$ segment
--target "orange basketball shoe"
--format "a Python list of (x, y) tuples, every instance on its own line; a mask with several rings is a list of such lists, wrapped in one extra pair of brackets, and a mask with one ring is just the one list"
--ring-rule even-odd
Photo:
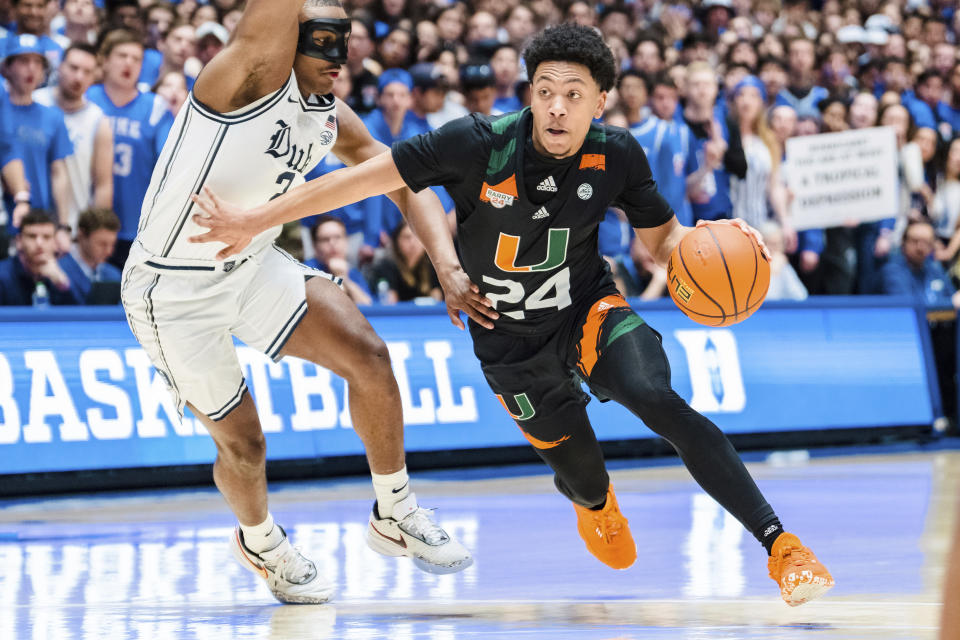
[(785, 602), (791, 606), (796, 606), (817, 598), (834, 586), (835, 582), (826, 567), (819, 562), (811, 550), (803, 545), (795, 535), (784, 532), (775, 540), (768, 563), (769, 576), (780, 585), (781, 595)]
[(634, 563), (637, 557), (636, 546), (628, 525), (628, 521), (620, 512), (611, 484), (608, 489), (605, 506), (599, 510), (593, 510), (574, 504), (578, 520), (578, 530), (589, 551), (603, 563), (615, 569), (627, 569)]

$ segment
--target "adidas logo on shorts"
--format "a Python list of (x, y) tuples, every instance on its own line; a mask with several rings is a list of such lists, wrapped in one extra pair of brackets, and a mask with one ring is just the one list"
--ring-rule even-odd
[(545, 218), (550, 216), (545, 207), (541, 207), (532, 215), (532, 219), (536, 220)]
[(537, 191), (556, 192), (558, 191), (557, 186), (552, 176), (549, 176), (541, 182), (537, 187)]

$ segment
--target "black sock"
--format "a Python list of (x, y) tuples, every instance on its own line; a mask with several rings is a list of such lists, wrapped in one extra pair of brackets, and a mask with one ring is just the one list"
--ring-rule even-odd
[(769, 556), (771, 554), (773, 545), (776, 540), (784, 531), (779, 519), (774, 516), (772, 520), (765, 522), (761, 528), (754, 532), (755, 537), (759, 540), (766, 550)]

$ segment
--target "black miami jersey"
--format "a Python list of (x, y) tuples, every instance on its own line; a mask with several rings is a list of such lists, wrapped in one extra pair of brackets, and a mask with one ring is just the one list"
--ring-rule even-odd
[(531, 134), (532, 116), (528, 109), (495, 118), (474, 114), (453, 121), (436, 130), (392, 145), (393, 158), (405, 183), (415, 191), (438, 184), (446, 188), (456, 204), (460, 258), (466, 272), (500, 313), (495, 328), (517, 334), (539, 334), (552, 332), (565, 320), (564, 310), (589, 301), (611, 283), (608, 266), (598, 252), (598, 226), (611, 204), (624, 210), (633, 228), (661, 226), (673, 217), (673, 211), (657, 191), (645, 155), (633, 136), (624, 129), (593, 124), (579, 152), (562, 160), (542, 156), (533, 149)]

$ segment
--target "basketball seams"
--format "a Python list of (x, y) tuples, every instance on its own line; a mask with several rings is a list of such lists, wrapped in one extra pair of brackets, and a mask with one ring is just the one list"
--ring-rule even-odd
[[(719, 251), (723, 269), (722, 273), (705, 234), (697, 227), (692, 232), (703, 236), (704, 246), (699, 245), (700, 239), (691, 240), (696, 246), (691, 254), (692, 266), (697, 267), (695, 258), (700, 259), (703, 267), (698, 271), (699, 276), (695, 277), (686, 261), (685, 251), (690, 245), (687, 233), (674, 248), (672, 259), (676, 282), (683, 282), (683, 278), (690, 278), (685, 285), (701, 296), (699, 300), (683, 299), (674, 288), (670, 287), (670, 296), (681, 311), (695, 322), (712, 327), (725, 327), (740, 322), (753, 314), (764, 302), (769, 285), (769, 269), (755, 239), (735, 229), (717, 231), (708, 225), (704, 225), (714, 245)], [(706, 282), (720, 298), (725, 273), (735, 311), (728, 313), (726, 307), (702, 287), (701, 281)], [(749, 261), (743, 241), (749, 242), (754, 264), (754, 271), (748, 290), (744, 292)], [(699, 311), (701, 307), (709, 306), (707, 300), (716, 308), (717, 314), (711, 310)], [(737, 309), (737, 297), (745, 302), (745, 309)], [(732, 252), (730, 256), (725, 255), (725, 247)], [(761, 266), (768, 270), (760, 273)], [(757, 301), (751, 300), (756, 293)]]
[[(704, 226), (713, 240), (719, 252), (724, 268), (730, 288), (734, 310), (734, 322), (736, 322), (739, 315), (739, 311), (737, 303), (736, 293), (729, 267), (722, 247), (718, 239), (709, 224)], [(749, 303), (749, 296), (746, 302)]]
[(758, 262), (757, 253), (759, 251), (759, 247), (754, 239), (750, 238), (751, 245), (753, 249), (754, 265), (754, 273), (753, 277), (746, 301), (748, 307), (749, 307), (750, 301), (756, 282), (759, 270), (759, 266)]
[[(683, 245), (685, 240), (688, 238), (685, 235), (680, 241), (677, 248), (677, 253), (680, 259), (680, 262), (684, 270), (697, 290), (701, 293), (719, 309), (724, 319), (725, 319), (727, 315), (722, 305), (707, 293), (698, 283), (686, 265), (684, 257)], [(705, 314), (698, 314), (699, 315), (703, 315), (706, 317), (712, 317)], [(681, 303), (677, 302), (678, 306)]]
[[(770, 284), (770, 269), (769, 264), (759, 246), (759, 244), (756, 244), (755, 250), (757, 254), (757, 273), (756, 277), (758, 284), (756, 288), (760, 302), (762, 303), (766, 298)], [(760, 267), (762, 264), (765, 268), (765, 274), (760, 274)], [(763, 285), (764, 279), (761, 275), (765, 276), (765, 283)], [(760, 284), (763, 284), (762, 288)]]

